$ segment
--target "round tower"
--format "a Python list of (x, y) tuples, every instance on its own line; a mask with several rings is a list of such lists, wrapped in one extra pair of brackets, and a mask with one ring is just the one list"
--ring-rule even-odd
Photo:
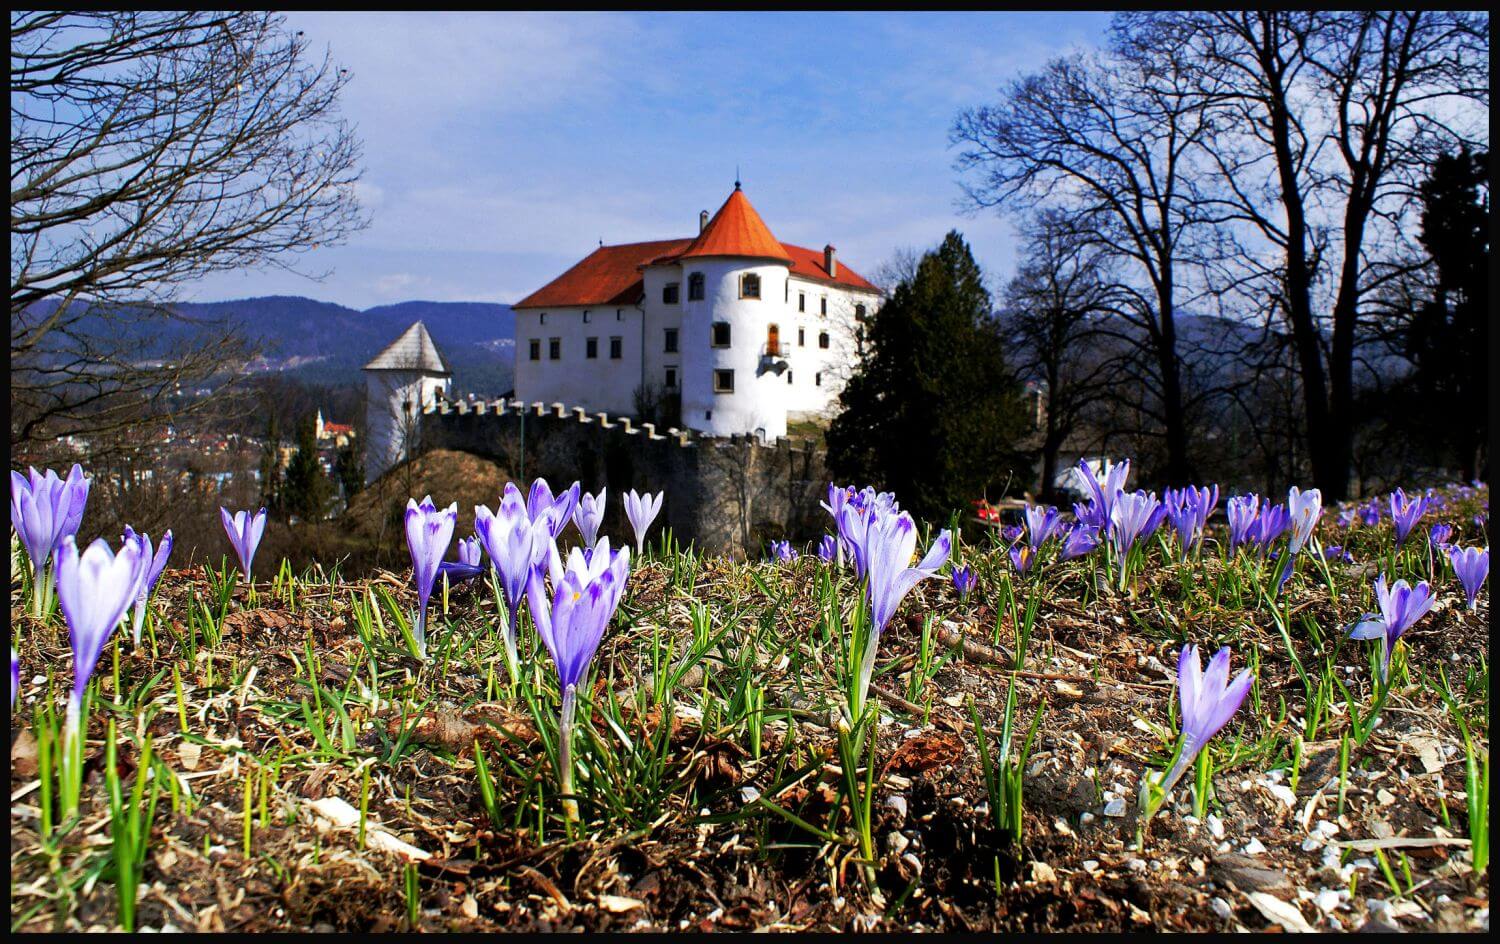
[(423, 323), (418, 320), (364, 367), (367, 383), (367, 435), (365, 457), (366, 484), (372, 482), (394, 466), (416, 453), (419, 441), (422, 410), (450, 394), (451, 372)]
[(702, 299), (689, 299), (682, 310), (683, 347), (691, 353), (683, 359), (682, 414), (684, 424), (714, 436), (755, 433), (768, 437), (785, 436), (788, 396), (787, 371), (792, 368), (786, 347), (792, 327), (786, 318), (787, 277), (793, 261), (737, 185), (733, 193), (686, 250), (677, 257), (685, 285), (696, 276), (703, 277)]

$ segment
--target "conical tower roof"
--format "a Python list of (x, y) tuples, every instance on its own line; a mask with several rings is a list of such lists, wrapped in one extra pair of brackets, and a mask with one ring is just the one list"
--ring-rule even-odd
[(423, 323), (419, 320), (415, 322), (365, 366), (363, 370), (390, 370), (417, 371), (446, 376), (452, 373)]
[(772, 233), (736, 182), (736, 188), (695, 240), (680, 254), (679, 258), (702, 256), (736, 256), (766, 258), (792, 262), (791, 257)]

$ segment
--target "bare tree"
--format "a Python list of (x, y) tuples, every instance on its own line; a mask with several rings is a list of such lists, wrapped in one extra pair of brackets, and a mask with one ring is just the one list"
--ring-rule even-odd
[(998, 105), (967, 109), (956, 118), (951, 141), (965, 146), (956, 166), (978, 178), (964, 187), (974, 208), (1026, 209), (1041, 204), (1067, 208), (1091, 241), (1130, 265), (1120, 289), (1127, 294), (1120, 310), (1137, 327), (1136, 338), (1150, 355), (1150, 373), (1141, 378), (1155, 405), (1146, 407), (1160, 424), (1166, 447), (1164, 478), (1179, 485), (1191, 478), (1187, 416), (1178, 339), (1178, 311), (1185, 243), (1196, 222), (1190, 176), (1192, 157), (1209, 130), (1201, 93), (1188, 82), (1180, 44), (1166, 43), (1149, 54), (1123, 46), (1099, 56), (1074, 56), (1052, 60), (1041, 71), (1008, 84)]
[(309, 61), (304, 38), (287, 33), (282, 16), (269, 13), (20, 13), (11, 14), (11, 96), (12, 448), (26, 449), (67, 434), (112, 432), (166, 407), (178, 386), (209, 376), (242, 358), (246, 347), (214, 324), (196, 326), (168, 306), (181, 286), (213, 272), (268, 266), (290, 268), (301, 253), (340, 241), (365, 224), (354, 195), (360, 147), (335, 108), (348, 74), (324, 58)]
[(1016, 276), (1005, 286), (1003, 321), (1007, 335), (1017, 343), (1013, 365), (1020, 376), (1041, 382), (1045, 387), (1045, 408), (1041, 432), (1041, 495), (1054, 499), (1059, 450), (1078, 433), (1088, 412), (1114, 392), (1118, 358), (1104, 323), (1117, 312), (1121, 297), (1109, 277), (1107, 254), (1074, 226), (1074, 221), (1062, 211), (1043, 211), (1023, 229), (1028, 242)]
[(1481, 14), (1390, 10), (1362, 12), (1225, 11), (1123, 15), (1116, 26), (1117, 41), (1149, 52), (1166, 37), (1188, 42), (1195, 80), (1225, 119), (1213, 123), (1214, 134), (1201, 140), (1219, 176), (1219, 193), (1203, 204), (1216, 223), (1242, 225), (1267, 249), (1243, 258), (1264, 292), (1275, 293), (1295, 347), (1313, 478), (1327, 499), (1345, 497), (1353, 457), (1359, 329), (1366, 296), (1402, 269), (1388, 266), (1421, 177), (1438, 151), (1487, 138), (1487, 115), (1471, 105), (1488, 105), (1488, 20)]

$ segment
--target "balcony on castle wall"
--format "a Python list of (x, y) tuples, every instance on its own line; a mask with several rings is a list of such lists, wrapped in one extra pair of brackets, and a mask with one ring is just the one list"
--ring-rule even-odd
[(789, 345), (779, 341), (767, 341), (760, 350), (760, 362), (759, 373), (773, 372), (779, 375), (789, 367), (788, 358), (790, 354)]

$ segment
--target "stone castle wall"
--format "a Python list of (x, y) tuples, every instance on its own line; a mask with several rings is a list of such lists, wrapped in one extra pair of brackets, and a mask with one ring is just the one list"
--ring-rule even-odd
[(826, 495), (827, 480), (822, 451), (782, 438), (763, 444), (751, 436), (697, 437), (676, 428), (661, 433), (651, 424), (633, 424), (630, 419), (553, 404), (498, 400), (473, 404), (441, 402), (424, 410), (420, 433), (421, 449), (455, 449), (495, 461), (521, 481), (543, 476), (556, 488), (578, 480), (587, 491), (608, 487), (606, 518), (600, 533), (633, 543), (633, 533), (623, 511), (622, 497), (628, 490), (667, 492), (662, 511), (653, 527), (670, 526), (683, 546), (691, 541), (700, 552), (742, 558), (764, 556), (769, 539), (814, 541), (832, 525), (819, 503)]

